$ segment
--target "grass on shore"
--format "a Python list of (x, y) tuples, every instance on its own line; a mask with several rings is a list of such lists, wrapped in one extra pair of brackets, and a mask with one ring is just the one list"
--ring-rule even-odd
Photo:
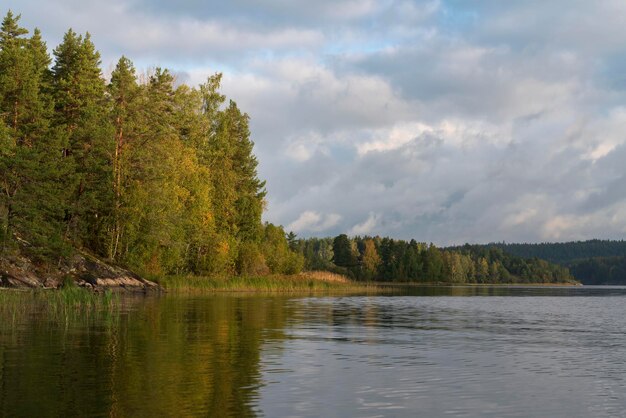
[(345, 291), (355, 292), (376, 290), (378, 286), (352, 281), (343, 276), (327, 272), (307, 272), (294, 275), (276, 275), (253, 277), (212, 277), (190, 276), (168, 276), (154, 279), (168, 291), (191, 293), (214, 292), (318, 292)]

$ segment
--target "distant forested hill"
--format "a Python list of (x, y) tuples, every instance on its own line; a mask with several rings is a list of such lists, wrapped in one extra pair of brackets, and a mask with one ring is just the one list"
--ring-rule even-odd
[[(530, 259), (535, 258), (541, 259), (567, 267), (575, 278), (588, 285), (601, 285), (605, 284), (618, 285), (626, 285), (626, 241), (622, 240), (617, 241), (609, 240), (590, 240), (562, 243), (516, 244), (494, 243), (478, 247), (491, 248), (498, 248), (508, 254), (518, 257)], [(464, 247), (455, 247), (452, 249), (460, 249)]]
[(552, 262), (565, 265), (570, 263), (576, 260), (580, 260), (599, 257), (617, 257), (626, 256), (626, 241), (622, 240), (618, 241), (606, 240), (590, 240), (561, 243), (517, 244), (495, 243), (489, 244), (486, 246), (500, 248), (507, 253), (520, 257), (527, 258), (540, 258)]
[(569, 270), (573, 275), (581, 280), (584, 284), (591, 285), (626, 285), (626, 256), (620, 257), (598, 257), (575, 261), (568, 265)]

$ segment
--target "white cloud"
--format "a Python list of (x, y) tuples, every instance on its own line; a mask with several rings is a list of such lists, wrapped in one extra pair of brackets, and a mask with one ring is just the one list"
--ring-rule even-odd
[(580, 225), (583, 219), (569, 216), (558, 215), (546, 221), (542, 228), (543, 238), (547, 240), (559, 240), (563, 235), (567, 234), (572, 230), (575, 225)]
[(313, 211), (305, 211), (294, 221), (287, 226), (287, 230), (298, 232), (323, 232), (335, 226), (341, 220), (341, 216), (333, 213), (324, 215)]
[(593, 122), (589, 122), (581, 135), (585, 137), (583, 143), (587, 150), (585, 158), (595, 161), (604, 157), (621, 145), (626, 143), (626, 107), (621, 106), (611, 110), (611, 111), (605, 118), (596, 118)]
[(370, 213), (367, 219), (362, 223), (354, 225), (349, 231), (349, 234), (354, 235), (364, 235), (372, 233), (376, 227), (379, 221), (380, 216), (374, 213)]
[(506, 229), (512, 227), (520, 226), (525, 224), (529, 221), (533, 219), (538, 213), (537, 208), (532, 207), (530, 208), (526, 208), (519, 211), (506, 216), (503, 222), (502, 227)]

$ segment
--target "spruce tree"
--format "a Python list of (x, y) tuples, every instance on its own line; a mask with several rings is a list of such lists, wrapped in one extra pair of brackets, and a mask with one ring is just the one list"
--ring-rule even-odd
[(333, 243), (333, 263), (340, 267), (351, 268), (356, 265), (356, 259), (352, 249), (351, 241), (346, 234), (341, 234), (334, 238)]
[(254, 144), (250, 139), (249, 116), (239, 110), (235, 102), (231, 100), (229, 107), (225, 110), (224, 115), (229, 127), (229, 135), (233, 145), (233, 168), (235, 172), (237, 196), (235, 203), (236, 216), (235, 221), (237, 229), (237, 238), (242, 241), (258, 241), (262, 235), (261, 220), (266, 192), (264, 188), (266, 182), (260, 180), (257, 175), (258, 162), (253, 153)]

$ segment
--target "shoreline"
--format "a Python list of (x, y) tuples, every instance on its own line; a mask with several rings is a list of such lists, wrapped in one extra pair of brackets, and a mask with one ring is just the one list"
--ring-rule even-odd
[[(362, 282), (351, 280), (341, 276), (328, 273), (328, 277), (320, 277), (319, 273), (306, 272), (295, 275), (243, 276), (221, 277), (197, 276), (173, 276), (151, 277), (147, 280), (158, 285), (150, 288), (117, 285), (113, 286), (76, 286), (77, 288), (90, 293), (98, 294), (110, 291), (116, 293), (124, 293), (142, 295), (169, 293), (298, 293), (356, 292), (378, 293), (405, 288), (467, 287), (471, 288), (492, 287), (504, 288), (527, 287), (583, 287), (583, 283), (460, 283), (426, 282), (422, 283), (412, 282), (378, 282), (374, 281)], [(63, 291), (63, 287), (52, 288), (40, 287), (31, 288), (9, 287), (0, 287), (0, 291), (5, 291), (25, 293), (32, 292), (48, 292)]]
[(264, 293), (331, 292), (335, 291), (342, 292), (348, 291), (353, 292), (381, 293), (404, 288), (457, 287), (497, 287), (501, 288), (512, 287), (582, 287), (582, 283), (453, 283), (431, 282), (424, 283), (408, 282), (379, 282), (373, 281), (363, 282), (351, 280), (344, 276), (323, 272), (306, 272), (295, 275), (278, 275), (247, 277), (239, 277), (170, 276), (149, 278), (161, 286), (166, 293), (227, 293), (231, 292)]
[(371, 282), (379, 285), (393, 287), (578, 287), (585, 286), (581, 283), (526, 283), (522, 282), (518, 283), (456, 283), (434, 282), (426, 282), (422, 283), (410, 282)]

